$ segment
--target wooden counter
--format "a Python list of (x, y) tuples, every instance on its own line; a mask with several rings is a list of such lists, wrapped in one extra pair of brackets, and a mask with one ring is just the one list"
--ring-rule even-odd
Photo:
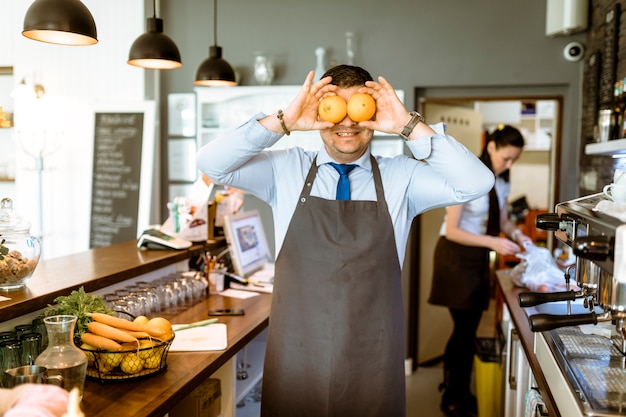
[(195, 245), (186, 250), (137, 250), (136, 241), (131, 241), (102, 248), (97, 248), (67, 256), (41, 261), (24, 289), (12, 291), (0, 291), (0, 294), (12, 299), (0, 302), (0, 321), (6, 321), (46, 307), (49, 304), (53, 304), (55, 297), (68, 295), (74, 290), (83, 286), (86, 292), (91, 292), (188, 259), (192, 256), (226, 246), (222, 239), (211, 243)]
[(530, 290), (514, 286), (508, 274), (510, 270), (506, 270), (500, 270), (496, 272), (498, 288), (498, 295), (507, 306), (514, 324), (519, 336), (520, 342), (523, 348), (544, 402), (548, 410), (550, 417), (560, 417), (561, 415), (556, 407), (554, 399), (545, 377), (534, 352), (534, 345), (535, 333), (531, 331), (527, 315), (524, 309), (519, 306), (518, 294)]
[(268, 325), (271, 300), (271, 295), (266, 294), (246, 299), (230, 298), (212, 294), (203, 302), (172, 318), (171, 321), (176, 324), (188, 323), (206, 319), (208, 308), (244, 308), (245, 315), (237, 316), (220, 317), (219, 322), (227, 324), (228, 348), (224, 351), (190, 352), (169, 352), (167, 359), (167, 369), (161, 373), (142, 380), (123, 382), (114, 382), (102, 384), (92, 381), (87, 381), (83, 398), (83, 409), (86, 416), (93, 417), (131, 417), (162, 417), (223, 365)]

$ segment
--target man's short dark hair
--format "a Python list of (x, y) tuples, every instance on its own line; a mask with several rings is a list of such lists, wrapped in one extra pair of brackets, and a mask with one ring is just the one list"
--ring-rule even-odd
[(373, 79), (369, 72), (358, 66), (344, 65), (338, 65), (327, 70), (321, 78), (328, 76), (332, 77), (331, 84), (335, 85), (341, 88), (346, 88), (365, 85), (365, 81), (373, 81)]

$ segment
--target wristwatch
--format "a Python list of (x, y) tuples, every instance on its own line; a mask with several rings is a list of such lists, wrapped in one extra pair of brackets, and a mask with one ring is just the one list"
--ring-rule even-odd
[(411, 115), (411, 118), (400, 134), (400, 136), (406, 140), (409, 140), (409, 136), (413, 130), (420, 122), (424, 123), (425, 121), (424, 117), (416, 111), (412, 111), (408, 113)]

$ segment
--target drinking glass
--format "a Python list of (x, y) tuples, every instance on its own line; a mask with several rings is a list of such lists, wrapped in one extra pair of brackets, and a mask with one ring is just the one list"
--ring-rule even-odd
[(20, 340), (22, 344), (21, 357), (21, 365), (34, 365), (35, 360), (42, 350), (41, 346), (42, 342), (42, 335), (38, 333), (26, 333), (21, 336)]
[(6, 370), (19, 367), (21, 362), (21, 342), (18, 340), (8, 340), (0, 342), (0, 376), (3, 376)]

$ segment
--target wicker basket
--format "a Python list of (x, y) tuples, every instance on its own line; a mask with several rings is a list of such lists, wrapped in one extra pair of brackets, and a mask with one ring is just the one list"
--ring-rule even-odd
[(88, 358), (87, 378), (101, 382), (121, 382), (145, 378), (159, 373), (165, 370), (167, 365), (166, 363), (167, 355), (173, 339), (166, 342), (155, 340), (142, 340), (141, 342), (146, 345), (136, 349), (118, 352), (113, 352), (96, 349), (91, 350), (89, 349), (81, 348), (86, 354)]

